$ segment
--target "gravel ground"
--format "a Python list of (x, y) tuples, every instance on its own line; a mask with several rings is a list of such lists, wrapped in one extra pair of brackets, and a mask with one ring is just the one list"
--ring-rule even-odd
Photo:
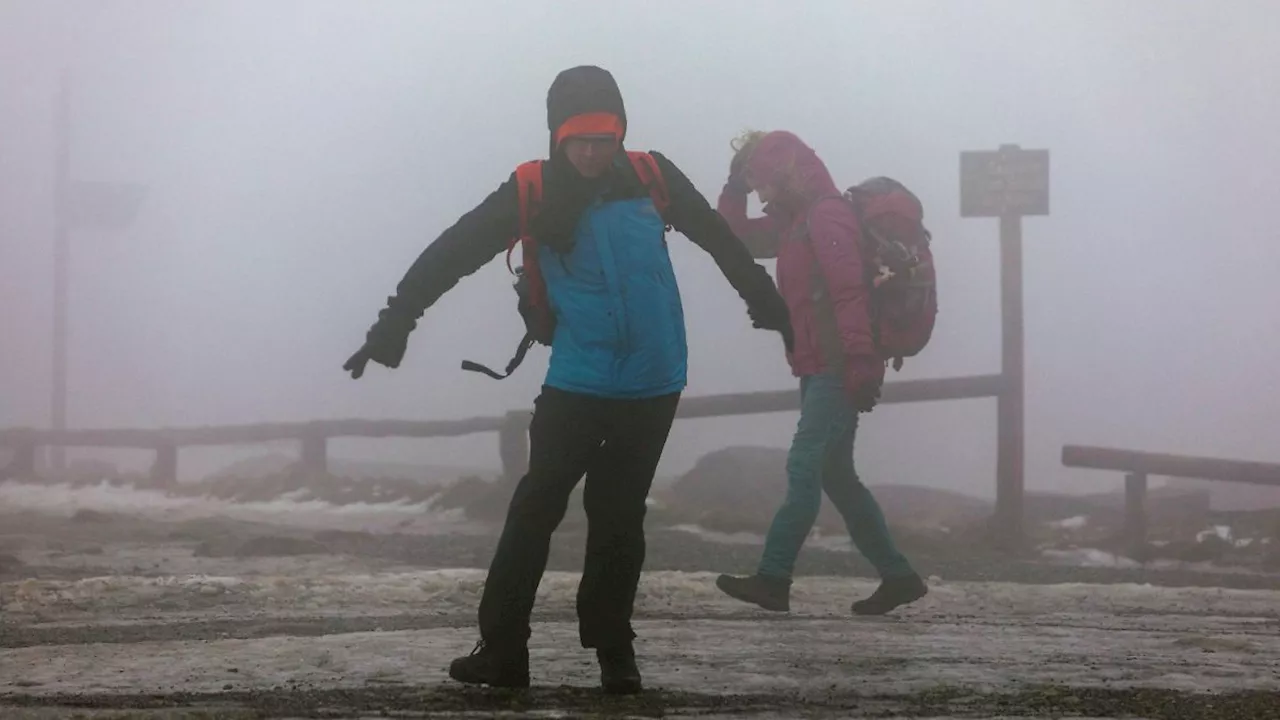
[(533, 691), (512, 694), (456, 687), (443, 674), (449, 658), (470, 650), (482, 570), (486, 564), (495, 540), (488, 534), (458, 534), (442, 537), (287, 529), (244, 522), (153, 523), (105, 516), (68, 521), (0, 517), (0, 551), (12, 556), (0, 579), (0, 718), (696, 717), (1067, 718), (1229, 719), (1280, 718), (1280, 577), (1255, 574), (1061, 567), (983, 553), (974, 547), (908, 549), (933, 586), (927, 599), (891, 618), (853, 619), (847, 602), (874, 589), (867, 569), (853, 553), (811, 548), (805, 553), (790, 615), (769, 615), (722, 598), (713, 587), (714, 572), (748, 570), (760, 551), (751, 543), (717, 543), (669, 528), (654, 530), (637, 608), (638, 645), (649, 689), (639, 699), (606, 699), (597, 692), (594, 662), (577, 644), (572, 600), (583, 539), (571, 531), (558, 536), (535, 618)]

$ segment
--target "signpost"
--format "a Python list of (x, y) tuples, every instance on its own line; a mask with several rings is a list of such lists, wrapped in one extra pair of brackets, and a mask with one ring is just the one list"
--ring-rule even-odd
[[(145, 195), (145, 187), (131, 184), (80, 181), (72, 178), (70, 165), (71, 127), (71, 91), (69, 78), (63, 73), (56, 106), (56, 126), (54, 274), (54, 329), (52, 362), (51, 425), (54, 430), (66, 430), (70, 265), (71, 247), (70, 237), (73, 230), (86, 229), (105, 231), (122, 231), (133, 222)], [(50, 449), (50, 463), (55, 472), (65, 470), (65, 452), (61, 446)]]
[(961, 217), (995, 217), (1000, 219), (1002, 334), (1002, 388), (998, 397), (997, 438), (997, 497), (995, 517), (996, 529), (1006, 542), (1014, 544), (1021, 540), (1025, 483), (1023, 313), (1022, 270), (1022, 216), (1049, 215), (1049, 152), (1045, 150), (1024, 150), (1015, 145), (1005, 145), (994, 151), (966, 151), (960, 155)]

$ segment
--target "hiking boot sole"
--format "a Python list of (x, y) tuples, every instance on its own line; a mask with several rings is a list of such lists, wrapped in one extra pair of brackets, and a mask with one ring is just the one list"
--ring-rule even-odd
[(633, 678), (635, 679), (618, 680), (614, 680), (607, 683), (602, 683), (602, 689), (605, 695), (633, 695), (640, 694), (643, 690), (641, 678)]
[(899, 600), (894, 604), (890, 606), (867, 606), (863, 605), (864, 601), (859, 601), (852, 604), (851, 609), (854, 615), (863, 616), (876, 616), (888, 614), (901, 607), (914, 603), (925, 597), (928, 593), (927, 587), (922, 590), (905, 597)]
[(789, 600), (781, 602), (763, 600), (743, 593), (739, 593), (726, 584), (722, 578), (717, 578), (716, 584), (717, 588), (730, 597), (743, 602), (757, 606), (767, 611), (784, 613), (789, 612)]
[(453, 680), (470, 685), (481, 685), (504, 689), (526, 689), (530, 687), (530, 680), (528, 676), (518, 677), (487, 677), (450, 667), (449, 675)]

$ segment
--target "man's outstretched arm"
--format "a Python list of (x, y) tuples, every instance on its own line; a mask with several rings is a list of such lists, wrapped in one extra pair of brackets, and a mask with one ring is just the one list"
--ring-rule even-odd
[(423, 313), (460, 280), (476, 271), (505, 249), (518, 232), (518, 195), (514, 173), (509, 179), (427, 246), (407, 271), (368, 332), (365, 343), (343, 366), (355, 378), (360, 378), (369, 359), (394, 369), (399, 366), (406, 349), (408, 336)]
[(710, 254), (726, 278), (746, 303), (755, 326), (781, 332), (789, 350), (793, 341), (787, 307), (768, 271), (756, 262), (751, 254), (726, 221), (673, 163), (658, 152), (651, 152), (667, 185), (669, 198), (668, 219), (672, 226)]

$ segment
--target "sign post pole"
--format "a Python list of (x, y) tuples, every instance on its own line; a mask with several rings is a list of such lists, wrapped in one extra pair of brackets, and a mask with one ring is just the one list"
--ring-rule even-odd
[(961, 152), (961, 217), (999, 217), (1002, 350), (1001, 389), (997, 402), (997, 495), (994, 525), (996, 538), (1007, 547), (1017, 547), (1023, 539), (1023, 511), (1025, 486), (1024, 341), (1022, 257), (1022, 216), (1049, 214), (1049, 155), (1047, 150), (1024, 150), (1015, 145), (1003, 145), (996, 151)]
[[(50, 408), (51, 428), (57, 432), (67, 428), (68, 370), (68, 339), (70, 320), (70, 288), (71, 234), (74, 230), (87, 229), (104, 231), (123, 230), (132, 224), (147, 191), (144, 187), (134, 184), (79, 181), (71, 177), (71, 88), (69, 76), (65, 71), (61, 75), (55, 110), (55, 153), (54, 220), (53, 337)], [(50, 447), (49, 461), (54, 474), (60, 474), (66, 467), (65, 448), (55, 443)]]
[(1024, 474), (1025, 470), (1024, 419), (1024, 338), (1021, 216), (1011, 214), (1000, 217), (1000, 235), (1002, 343), (1002, 389), (997, 400), (997, 499), (995, 517), (998, 534), (1005, 543), (1015, 547), (1023, 537)]

